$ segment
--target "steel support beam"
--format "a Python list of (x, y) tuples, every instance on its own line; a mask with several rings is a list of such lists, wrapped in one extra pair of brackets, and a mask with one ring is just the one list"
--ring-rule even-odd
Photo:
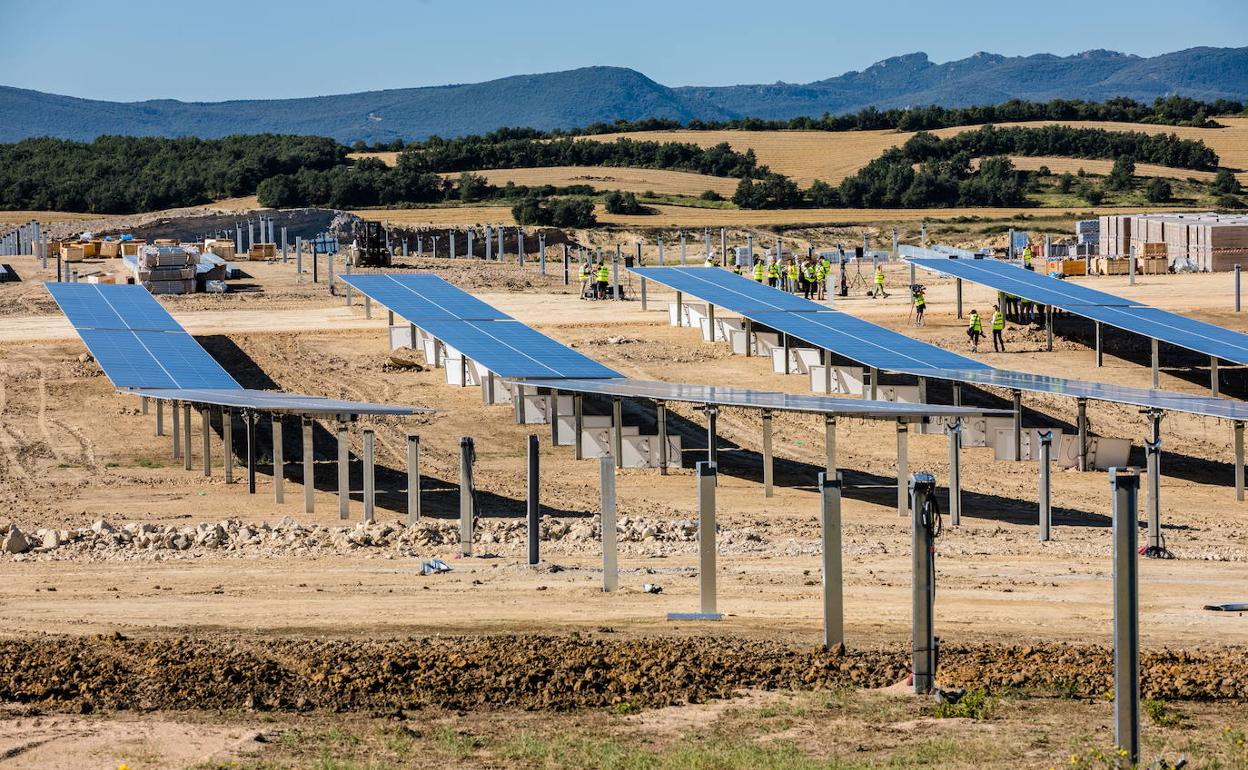
[(908, 482), (908, 493), (912, 500), (913, 515), (912, 524), (912, 672), (914, 693), (924, 695), (932, 692), (935, 682), (937, 654), (934, 632), (933, 603), (935, 593), (933, 560), (935, 524), (927, 519), (927, 498), (934, 493), (934, 479), (927, 473), (916, 473)]
[(837, 474), (836, 440), (837, 418), (832, 415), (825, 415), (825, 472), (829, 478), (835, 478)]
[(763, 471), (764, 493), (765, 497), (772, 497), (774, 493), (774, 464), (772, 442), (773, 424), (773, 414), (765, 409), (762, 413), (762, 449)]
[(909, 481), (908, 460), (908, 422), (903, 418), (896, 421), (897, 460), (897, 504), (899, 517), (904, 517), (908, 515), (909, 497), (908, 485)]
[(211, 421), (211, 407), (205, 405), (201, 410), (202, 455), (203, 465), (203, 475), (207, 478), (211, 478), (211, 446), (210, 442), (211, 430), (210, 419)]
[(182, 438), (183, 442), (183, 453), (184, 469), (188, 471), (192, 470), (192, 406), (188, 403), (182, 404), (183, 432)]
[(1151, 341), (1151, 359), (1152, 387), (1156, 390), (1160, 385), (1159, 346), (1159, 342), (1155, 337)]
[(1243, 501), (1245, 497), (1244, 467), (1245, 463), (1244, 440), (1244, 422), (1237, 420), (1234, 424), (1234, 446), (1235, 460), (1234, 477), (1236, 496), (1237, 501)]
[(960, 475), (960, 439), (963, 428), (961, 418), (955, 418), (953, 422), (945, 427), (949, 440), (949, 456), (950, 468), (949, 491), (949, 513), (952, 526), (960, 526), (962, 510), (962, 493)]
[(615, 465), (618, 469), (623, 467), (622, 446), (622, 422), (623, 418), (622, 407), (622, 400), (619, 398), (613, 398), (612, 403), (613, 422), (612, 431), (612, 453), (614, 456)]
[(1013, 403), (1013, 460), (1017, 462), (1021, 461), (1022, 410), (1022, 392), (1019, 390), (1012, 391)]
[(583, 460), (583, 396), (580, 394), (573, 394), (574, 420), (574, 434), (575, 460)]
[(460, 441), (459, 502), (460, 526), (460, 551), (462, 556), (470, 556), (472, 552), (472, 543), (474, 531), (474, 519), (475, 509), (474, 500), (475, 494), (472, 471), (474, 452), (474, 443), (471, 437), (462, 437)]
[(1162, 412), (1155, 410), (1149, 413), (1151, 425), (1151, 438), (1145, 442), (1146, 456), (1146, 474), (1148, 482), (1147, 507), (1147, 521), (1148, 525), (1146, 555), (1151, 557), (1160, 556), (1163, 552), (1160, 518), (1161, 514), (1160, 506), (1161, 447), (1162, 443), (1160, 431)]
[(375, 519), (375, 431), (371, 428), (364, 428), (362, 432), (363, 446), (363, 499), (364, 521), (372, 523)]
[(411, 525), (419, 521), (421, 517), (421, 477), (419, 460), (420, 456), (420, 438), (418, 434), (407, 433), (407, 524)]
[(256, 466), (257, 458), (255, 428), (256, 414), (249, 412), (244, 412), (244, 418), (247, 448), (247, 459), (248, 491), (250, 495), (256, 493)]
[(1103, 367), (1103, 348), (1102, 325), (1099, 321), (1094, 321), (1095, 343), (1095, 358), (1097, 367)]
[(707, 406), (705, 409), (707, 420), (707, 430), (708, 440), (707, 461), (717, 467), (718, 461), (717, 420), (718, 408), (714, 406)]
[(841, 503), (842, 482), (839, 473), (819, 473), (818, 480), (821, 496), (821, 560), (822, 564), (824, 645), (828, 647), (844, 643), (842, 544)]
[(700, 612), (707, 620), (712, 616), (718, 617), (717, 605), (716, 524), (716, 466), (710, 462), (702, 462), (697, 464), (699, 524), (698, 531), (700, 604)]
[(1138, 572), (1137, 548), (1138, 526), (1136, 511), (1140, 475), (1133, 468), (1111, 468), (1109, 474), (1113, 507), (1113, 644), (1114, 678), (1113, 706), (1116, 746), (1125, 752), (1124, 761), (1134, 767), (1139, 758), (1139, 712), (1140, 702), (1139, 679)]
[(1039, 473), (1039, 539), (1043, 542), (1049, 541), (1051, 537), (1052, 516), (1051, 497), (1051, 458), (1052, 431), (1046, 431), (1039, 434), (1040, 440)]
[(341, 520), (349, 519), (350, 509), (350, 495), (349, 472), (350, 463), (348, 434), (346, 424), (339, 424), (337, 431), (337, 471), (339, 510), (339, 515)]
[(283, 437), (282, 415), (274, 414), (271, 419), (272, 431), (272, 466), (275, 503), (284, 503), (284, 475), (285, 471)]
[(537, 435), (529, 435), (527, 443), (527, 495), (526, 506), (528, 553), (528, 565), (537, 565), (540, 560), (540, 496), (539, 440)]
[(599, 461), (601, 500), (600, 524), (603, 555), (603, 592), (614, 592), (618, 587), (618, 554), (615, 468), (611, 458), (604, 456)]
[(313, 420), (307, 416), (301, 418), (301, 434), (302, 438), (303, 462), (302, 485), (303, 483), (305, 513), (313, 513), (315, 509), (315, 488), (313, 434)]
[(659, 445), (659, 453), (660, 471), (661, 475), (668, 475), (669, 454), (667, 428), (667, 410), (665, 402), (658, 402), (656, 406), (656, 416), (657, 430)]
[(164, 401), (158, 399), (156, 402), (156, 410), (155, 435), (159, 437), (164, 435)]
[(1078, 398), (1077, 403), (1077, 439), (1078, 443), (1077, 468), (1081, 471), (1088, 471), (1088, 437), (1087, 398)]

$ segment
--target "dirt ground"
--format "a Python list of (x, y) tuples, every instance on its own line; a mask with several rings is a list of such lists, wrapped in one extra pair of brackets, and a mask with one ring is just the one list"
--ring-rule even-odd
[[(532, 633), (644, 639), (717, 635), (810, 648), (820, 640), (818, 496), (813, 487), (823, 461), (823, 421), (801, 415), (776, 417), (777, 494), (762, 496), (758, 415), (730, 409), (721, 414), (719, 624), (670, 623), (665, 614), (697, 609), (696, 541), (624, 543), (620, 592), (601, 592), (601, 552), (594, 537), (567, 537), (544, 545), (550, 570), (525, 566), (522, 537), (479, 543), (476, 557), (458, 558), (454, 542), (432, 545), (416, 556), (386, 548), (153, 551), (136, 549), (0, 554), (0, 637), (23, 641), (119, 633), (129, 638), (390, 639)], [(714, 705), (625, 713), (599, 709), (553, 717), (510, 711), (335, 715), (174, 710), (70, 714), (53, 705), (0, 719), (0, 767), (128, 766), (405, 767), (432, 757), (453, 767), (871, 766), (891, 761), (945, 767), (1074, 765), (1109, 747), (1110, 705), (1101, 698), (1004, 697), (993, 718), (939, 719), (928, 704), (879, 693), (837, 691), (833, 695), (785, 692)], [(222, 479), (220, 432), (212, 432), (212, 476), (201, 474), (199, 420), (194, 421), (194, 471), (184, 471), (133, 396), (117, 395), (39, 283), (46, 278), (29, 259), (15, 258), (23, 283), (0, 285), (0, 517), (27, 533), (139, 522), (182, 527), (223, 520), (351, 527), (363, 516), (358, 466), (354, 471), (350, 521), (338, 521), (331, 433), (317, 431), (316, 512), (305, 513), (298, 467), (288, 463), (285, 503), (275, 503), (264, 428), (257, 494)], [(526, 435), (541, 436), (543, 514), (554, 522), (591, 526), (599, 509), (598, 465), (549, 446), (549, 426), (517, 426), (508, 407), (484, 406), (478, 390), (446, 386), (442, 370), (398, 369), (389, 363), (384, 309), (365, 310), (294, 276), (291, 265), (249, 263), (239, 292), (162, 300), (170, 310), (244, 385), (438, 409), (415, 419), (377, 421), (380, 523), (404, 519), (405, 432), (421, 435), (425, 519), (450, 525), (457, 515), (458, 442), (473, 436), (485, 523), (517, 522), (524, 513)], [(1055, 537), (1046, 544), (1036, 538), (1036, 465), (995, 461), (989, 448), (963, 452), (964, 519), (944, 529), (937, 546), (937, 630), (945, 644), (1110, 643), (1109, 490), (1105, 473), (1056, 472), (1054, 479)], [(1212, 419), (1170, 414), (1163, 422), (1162, 520), (1173, 560), (1141, 560), (1140, 628), (1145, 650), (1201, 650), (1242, 659), (1248, 646), (1244, 615), (1205, 611), (1206, 604), (1248, 600), (1248, 532), (1231, 484), (1231, 427)], [(804, 378), (773, 374), (761, 359), (736, 356), (666, 322), (665, 295), (651, 286), (651, 304), (582, 301), (554, 275), (461, 261), (412, 261), (631, 377), (808, 392)], [(910, 632), (910, 532), (896, 511), (894, 425), (841, 419), (837, 452), (849, 486), (844, 505), (847, 644), (853, 649), (904, 644)], [(1100, 369), (1079, 326), (1049, 351), (1036, 329), (1008, 331), (1009, 353), (976, 355), (995, 366), (1148, 387), (1147, 347), (1111, 336)], [(705, 455), (704, 421), (689, 407), (674, 406), (671, 419), (686, 448), (682, 471), (623, 470), (617, 475), (620, 516), (670, 524), (697, 519), (693, 463)], [(1224, 274), (1091, 279), (1095, 286), (1247, 332), (1248, 320), (1233, 312), (1232, 278)], [(1226, 767), (1244, 767), (1242, 702), (1183, 703), (1184, 725), (1146, 728), (1149, 756), (1200, 751)], [(920, 275), (929, 288), (928, 325), (911, 328), (904, 290), (876, 301), (856, 291), (836, 307), (964, 353), (963, 323), (953, 316), (953, 282)], [(1138, 463), (1147, 420), (1130, 406), (1091, 403), (1093, 432), (1135, 440)], [(1206, 393), (1208, 377), (1180, 352), (1162, 348), (1163, 389)], [(948, 479), (947, 440), (941, 435), (911, 435), (909, 466)], [(1073, 424), (1074, 400), (1029, 395), (1027, 423)], [(448, 575), (421, 577), (420, 562), (436, 555), (455, 567)], [(993, 293), (968, 286), (965, 305), (986, 311)], [(1224, 367), (1224, 389), (1243, 397), (1243, 371)], [(711, 753), (675, 764), (673, 745)], [(968, 396), (968, 403), (1004, 405), (998, 392)], [(653, 413), (630, 405), (627, 422), (645, 425)], [(908, 268), (893, 267), (889, 286), (909, 284)], [(361, 449), (360, 431), (351, 428), (352, 454)], [(324, 764), (327, 755), (357, 764)]]

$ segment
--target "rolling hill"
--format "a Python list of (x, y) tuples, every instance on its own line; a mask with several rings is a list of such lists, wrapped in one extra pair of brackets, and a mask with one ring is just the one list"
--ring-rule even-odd
[(35, 136), (88, 140), (103, 134), (218, 137), (239, 133), (290, 133), (328, 136), (344, 142), (406, 140), (480, 133), (507, 126), (523, 126), (546, 130), (652, 117), (684, 121), (756, 117), (773, 119), (848, 112), (872, 106), (882, 108), (932, 104), (951, 106), (997, 103), (1013, 98), (1037, 100), (1064, 98), (1099, 100), (1121, 95), (1145, 101), (1174, 93), (1200, 99), (1248, 99), (1248, 48), (1195, 48), (1148, 58), (1106, 51), (1092, 51), (1065, 57), (1043, 54), (1017, 58), (984, 53), (937, 65), (921, 52), (887, 59), (862, 70), (807, 84), (667, 87), (629, 68), (593, 67), (554, 73), (515, 76), (487, 82), (290, 99), (206, 103), (159, 100), (130, 103), (95, 101), (0, 85), (0, 142)]

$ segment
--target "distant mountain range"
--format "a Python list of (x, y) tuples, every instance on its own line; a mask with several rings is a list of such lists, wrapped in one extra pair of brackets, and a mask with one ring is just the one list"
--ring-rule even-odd
[(9, 142), (36, 135), (88, 140), (102, 134), (218, 137), (231, 134), (268, 132), (324, 135), (349, 143), (360, 139), (370, 142), (483, 133), (500, 127), (571, 128), (620, 119), (656, 118), (719, 120), (746, 117), (778, 119), (855, 111), (870, 106), (885, 108), (928, 105), (961, 106), (998, 103), (1014, 98), (1043, 101), (1059, 97), (1100, 101), (1120, 95), (1144, 101), (1175, 94), (1196, 98), (1248, 100), (1248, 48), (1210, 48), (1204, 47), (1147, 58), (1101, 50), (1063, 57), (1043, 53), (1021, 58), (982, 53), (957, 61), (934, 65), (923, 52), (890, 58), (862, 70), (807, 84), (668, 87), (628, 68), (595, 67), (545, 74), (513, 76), (483, 83), (378, 91), (308, 98), (205, 103), (158, 100), (129, 103), (96, 101), (0, 86), (0, 141)]

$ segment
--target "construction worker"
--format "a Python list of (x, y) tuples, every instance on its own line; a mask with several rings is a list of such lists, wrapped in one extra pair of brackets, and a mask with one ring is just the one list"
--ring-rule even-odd
[(924, 326), (923, 320), (926, 304), (925, 291), (925, 287), (920, 285), (916, 285), (913, 295), (914, 308), (915, 312), (915, 326)]
[(804, 261), (801, 270), (801, 279), (803, 290), (803, 295), (805, 299), (813, 299), (816, 293), (818, 284), (818, 279), (815, 264), (811, 258), (807, 257)]
[(883, 266), (877, 265), (874, 277), (875, 291), (873, 296), (877, 298), (887, 298), (888, 294), (884, 291), (885, 277), (882, 267)]
[(799, 268), (794, 258), (790, 259), (786, 268), (787, 283), (786, 288), (788, 292), (796, 293), (798, 285), (799, 275)]
[(761, 258), (756, 258), (753, 265), (753, 277), (756, 282), (763, 283), (766, 275), (766, 266)]
[(1034, 271), (1034, 267), (1032, 263), (1033, 257), (1033, 253), (1029, 242), (1024, 248), (1022, 254), (1023, 263), (1025, 269)]
[(1005, 318), (998, 304), (993, 306), (994, 311), (991, 319), (992, 339), (995, 352), (1005, 352), (1006, 349), (1004, 344), (1003, 333), (1005, 322)]
[(591, 265), (588, 259), (581, 261), (579, 269), (580, 289), (580, 296), (583, 300), (587, 298), (587, 291), (589, 287), (591, 279)]
[(739, 263), (734, 263), (733, 270), (734, 273), (739, 276), (743, 275), (743, 266)]
[(605, 260), (600, 261), (596, 274), (598, 299), (608, 299), (608, 289), (611, 278), (609, 269)]
[(709, 268), (717, 266), (717, 262), (712, 253), (708, 253), (704, 260), (704, 266)]
[(778, 261), (773, 260), (768, 267), (768, 285), (772, 287), (779, 287), (781, 276), (780, 266)]
[(982, 320), (976, 309), (971, 309), (967, 331), (968, 336), (971, 340), (972, 352), (978, 352), (978, 341), (983, 337)]
[(830, 263), (822, 257), (819, 257), (814, 264), (814, 268), (816, 283), (816, 299), (821, 301), (826, 298), (826, 284)]

